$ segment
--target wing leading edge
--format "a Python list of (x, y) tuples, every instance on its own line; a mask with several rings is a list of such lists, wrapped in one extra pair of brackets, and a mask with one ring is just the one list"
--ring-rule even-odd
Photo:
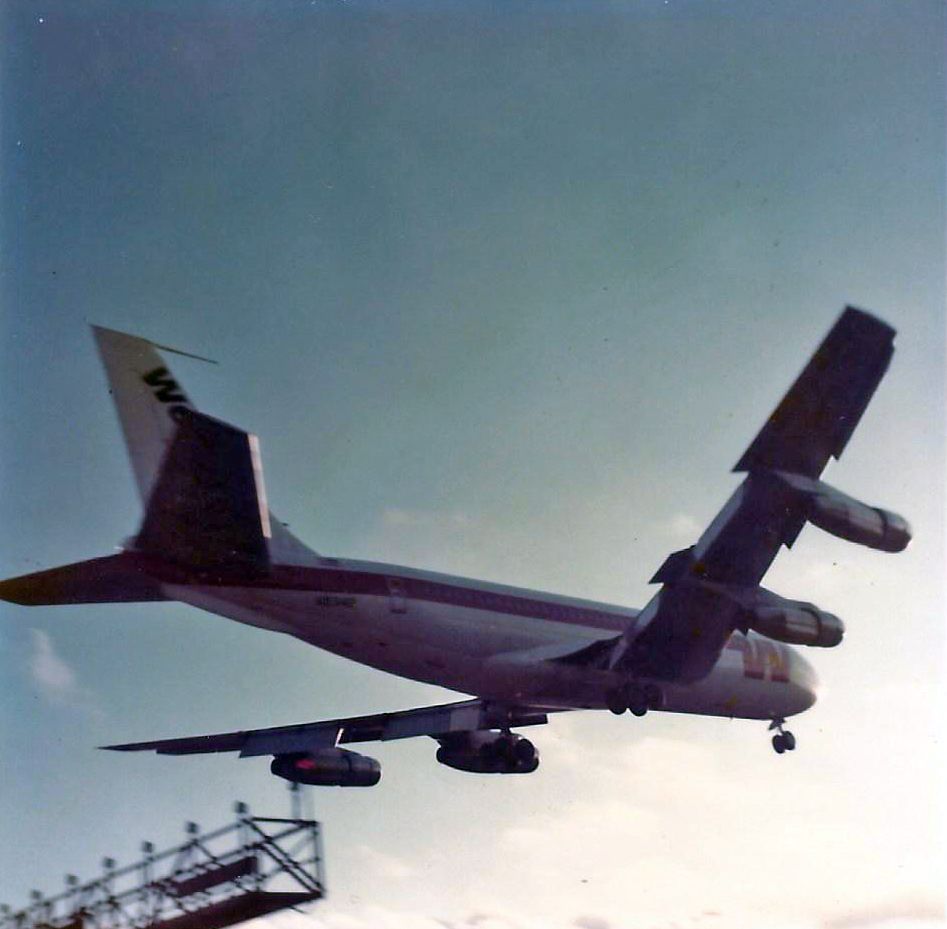
[(154, 751), (159, 754), (178, 755), (231, 752), (239, 752), (241, 757), (303, 753), (359, 742), (384, 741), (422, 736), (437, 738), (457, 733), (545, 724), (548, 716), (542, 710), (526, 707), (512, 707), (483, 700), (475, 699), (453, 703), (371, 715), (322, 721), (296, 725), (163, 740), (102, 746), (106, 749), (118, 751)]

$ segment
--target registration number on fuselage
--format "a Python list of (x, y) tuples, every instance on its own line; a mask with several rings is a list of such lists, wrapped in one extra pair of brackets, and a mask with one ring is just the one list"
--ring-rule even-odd
[(356, 605), (356, 597), (352, 596), (323, 594), (316, 597), (316, 605), (320, 607), (329, 607), (354, 608)]

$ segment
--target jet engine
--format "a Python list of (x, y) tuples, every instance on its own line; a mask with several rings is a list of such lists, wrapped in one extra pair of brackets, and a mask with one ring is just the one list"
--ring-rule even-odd
[(898, 515), (878, 508), (874, 508), (841, 494), (822, 495), (811, 498), (808, 515), (809, 521), (832, 535), (879, 550), (893, 553), (905, 550), (911, 538), (911, 530), (906, 520)]
[(820, 610), (810, 603), (783, 599), (770, 594), (772, 601), (763, 603), (753, 608), (748, 619), (748, 627), (772, 639), (790, 644), (823, 647), (834, 647), (841, 643), (844, 633), (844, 623), (834, 615)]
[(515, 733), (482, 730), (472, 732), (456, 733), (440, 737), (436, 760), (440, 763), (457, 770), (475, 773), (521, 774), (534, 772), (539, 767), (539, 754), (531, 741)]
[(779, 479), (795, 493), (804, 497), (807, 501), (806, 516), (810, 522), (834, 536), (878, 550), (894, 553), (905, 549), (911, 539), (911, 529), (906, 520), (898, 515), (863, 503), (820, 481), (800, 475), (776, 471)]
[(348, 750), (336, 748), (324, 748), (305, 753), (281, 754), (274, 757), (270, 769), (273, 774), (292, 782), (307, 785), (369, 787), (379, 783), (382, 768), (377, 760)]

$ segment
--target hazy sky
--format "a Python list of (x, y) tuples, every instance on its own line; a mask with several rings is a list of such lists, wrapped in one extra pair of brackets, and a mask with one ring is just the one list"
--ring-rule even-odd
[[(378, 747), (385, 778), (376, 790), (317, 792), (314, 808), (325, 825), (330, 898), (309, 917), (280, 915), (273, 929), (610, 928), (926, 926), (943, 920), (944, 378), (944, 12), (942, 3), (591, 2), (4, 3), (2, 15), (2, 338), (0, 342), (0, 573), (7, 576), (109, 552), (138, 527), (139, 505), (87, 323), (96, 322), (219, 359), (220, 368), (172, 358), (173, 369), (201, 408), (260, 434), (272, 508), (318, 551), (410, 564), (635, 606), (649, 599), (647, 580), (669, 551), (691, 544), (737, 483), (729, 470), (846, 302), (875, 311), (899, 330), (893, 366), (829, 482), (911, 519), (916, 540), (905, 554), (887, 557), (808, 529), (768, 576), (766, 585), (841, 615), (850, 629), (843, 647), (811, 655), (826, 686), (819, 704), (793, 724), (800, 749), (777, 758), (761, 723), (664, 716), (574, 715), (535, 733), (544, 765), (530, 778), (474, 777), (436, 765), (430, 739)], [(264, 814), (288, 811), (286, 790), (261, 759), (124, 757), (95, 751), (96, 744), (287, 723), (418, 705), (452, 695), (356, 666), (295, 642), (170, 603), (29, 609), (0, 603), (0, 901), (23, 905), (31, 888), (58, 889), (66, 871), (91, 878), (105, 853), (127, 863), (143, 840), (177, 842), (184, 820), (221, 825), (237, 798)]]

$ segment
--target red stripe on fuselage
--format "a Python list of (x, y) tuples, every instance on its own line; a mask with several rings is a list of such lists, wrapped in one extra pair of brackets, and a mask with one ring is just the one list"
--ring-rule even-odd
[(591, 605), (578, 605), (536, 598), (535, 593), (511, 589), (502, 591), (397, 573), (398, 569), (393, 567), (392, 573), (380, 573), (347, 567), (314, 567), (275, 565), (266, 576), (256, 577), (220, 572), (199, 572), (153, 558), (128, 554), (151, 576), (164, 583), (210, 587), (236, 587), (258, 589), (295, 590), (322, 593), (388, 597), (391, 592), (390, 581), (396, 581), (408, 602), (438, 603), (620, 632), (637, 612), (617, 613), (598, 609)]

